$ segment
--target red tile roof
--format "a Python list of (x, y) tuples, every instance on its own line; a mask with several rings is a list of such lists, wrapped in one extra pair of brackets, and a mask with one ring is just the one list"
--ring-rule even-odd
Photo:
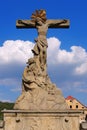
[(83, 105), (80, 101), (75, 98), (71, 96), (69, 96), (64, 99), (66, 100), (74, 100), (74, 99), (78, 101), (80, 104), (86, 108), (87, 108), (87, 106)]
[(75, 98), (71, 96), (69, 96), (64, 99), (68, 100), (74, 100)]

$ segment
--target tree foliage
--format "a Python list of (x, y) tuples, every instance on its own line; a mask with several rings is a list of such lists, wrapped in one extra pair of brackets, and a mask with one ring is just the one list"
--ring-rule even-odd
[(1, 111), (5, 109), (10, 110), (12, 110), (14, 105), (14, 103), (2, 102), (0, 102), (0, 120), (4, 119), (3, 118), (3, 113)]

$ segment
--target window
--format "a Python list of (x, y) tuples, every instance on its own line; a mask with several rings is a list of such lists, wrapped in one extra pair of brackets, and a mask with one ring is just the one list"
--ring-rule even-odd
[(70, 105), (70, 110), (72, 107), (72, 105)]
[(78, 105), (76, 105), (76, 108), (78, 108)]
[(72, 100), (69, 101), (72, 102)]

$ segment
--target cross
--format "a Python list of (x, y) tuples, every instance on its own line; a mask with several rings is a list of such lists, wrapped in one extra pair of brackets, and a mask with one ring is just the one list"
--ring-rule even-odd
[[(65, 23), (64, 21), (64, 24), (62, 19), (57, 20), (53, 19), (49, 19), (51, 20), (46, 20), (46, 22), (49, 26), (49, 28), (69, 28), (70, 24), (70, 21), (69, 20), (65, 20), (64, 18)], [(25, 23), (20, 22), (20, 20), (17, 20), (16, 23), (16, 27), (19, 28), (36, 28), (36, 27), (35, 23), (31, 20), (21, 20)], [(59, 25), (59, 23), (60, 23), (60, 24)]]
[(46, 60), (47, 54), (46, 56), (47, 51), (46, 53), (47, 49), (46, 49), (48, 46), (46, 36), (48, 28), (69, 28), (69, 20), (63, 19), (58, 19), (60, 20), (56, 19), (57, 20), (53, 19), (47, 20), (46, 15), (46, 11), (44, 10), (36, 10), (35, 13), (32, 14), (31, 19), (32, 20), (17, 20), (16, 23), (16, 27), (19, 28), (36, 28), (38, 32), (38, 36), (37, 39), (35, 39), (36, 44), (35, 45), (33, 49), (32, 50), (34, 54), (34, 56), (38, 56), (39, 58), (40, 64), (46, 64)]
[(31, 20), (21, 20), (21, 23), (20, 20), (17, 20), (16, 23), (16, 27), (19, 28), (36, 28), (35, 18), (37, 20), (38, 17), (40, 21), (40, 19), (44, 22), (46, 23), (44, 24), (48, 24), (48, 27), (51, 28), (68, 28), (69, 26), (69, 20), (64, 20), (66, 19), (60, 20), (62, 19), (56, 20), (52, 19), (54, 20), (47, 20), (46, 17), (46, 11), (44, 10), (36, 10), (36, 12), (32, 14), (31, 18), (33, 19)]
[[(46, 62), (47, 58), (47, 49), (48, 45), (46, 36), (48, 28), (68, 28), (69, 26), (69, 20), (62, 19), (58, 20), (47, 20), (46, 15), (46, 11), (44, 10), (36, 10), (35, 13), (33, 13), (30, 20), (17, 20), (16, 23), (16, 27), (19, 28), (36, 28), (38, 33), (38, 37), (35, 40), (35, 45), (32, 51), (34, 55), (33, 58), (28, 59), (27, 66), (26, 68), (25, 66), (24, 72), (22, 76), (22, 94), (18, 99), (15, 104), (14, 109), (23, 109), (42, 110), (40, 111), (47, 110), (54, 110), (62, 108), (62, 103), (64, 108), (67, 108), (64, 100), (61, 98), (61, 101), (59, 98), (62, 97), (60, 90), (57, 90), (56, 85), (52, 83), (47, 73), (47, 66)], [(57, 99), (59, 99), (58, 103), (57, 101), (56, 98)], [(58, 98), (57, 96), (57, 94), (59, 94)], [(54, 56), (51, 58), (53, 58)], [(59, 103), (60, 100), (60, 104)], [(23, 104), (24, 102), (24, 106)], [(50, 101), (52, 102), (49, 102)]]

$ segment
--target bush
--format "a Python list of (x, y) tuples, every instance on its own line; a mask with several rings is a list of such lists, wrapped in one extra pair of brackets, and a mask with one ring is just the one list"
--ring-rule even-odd
[(12, 110), (14, 105), (14, 103), (2, 102), (0, 102), (0, 120), (4, 119), (3, 118), (3, 113), (1, 111), (5, 109), (10, 110)]

